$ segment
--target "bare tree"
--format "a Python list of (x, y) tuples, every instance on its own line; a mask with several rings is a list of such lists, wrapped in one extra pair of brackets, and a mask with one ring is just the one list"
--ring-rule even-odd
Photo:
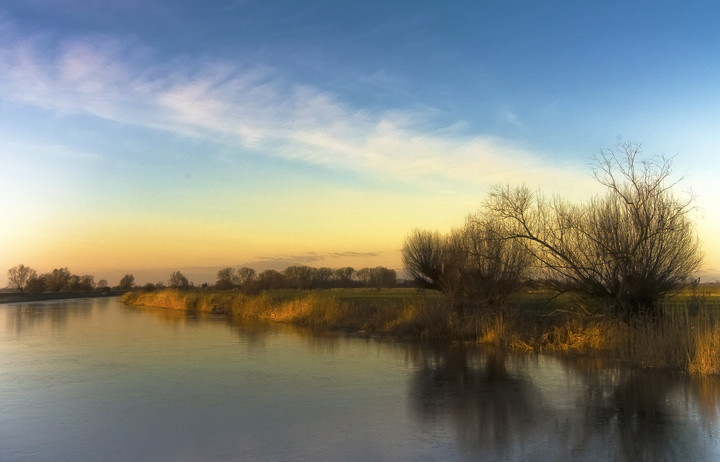
[(624, 144), (613, 150), (601, 151), (595, 158), (594, 177), (607, 188), (607, 193), (584, 204), (574, 204), (558, 198), (548, 201), (530, 192), (527, 187), (495, 187), (487, 206), (508, 226), (506, 238), (519, 240), (534, 257), (544, 271), (546, 283), (557, 290), (578, 292), (605, 302), (621, 314), (636, 314), (644, 311), (657, 314), (657, 301), (691, 278), (699, 268), (702, 258), (693, 223), (690, 219), (693, 197), (680, 198), (671, 190), (677, 184), (669, 182), (672, 160), (664, 157), (640, 159), (638, 146)]
[(190, 288), (190, 284), (187, 278), (179, 271), (176, 271), (171, 274), (171, 276), (168, 282), (169, 287), (178, 289), (182, 290), (186, 290)]
[(34, 275), (29, 278), (26, 285), (26, 289), (27, 293), (35, 294), (44, 292), (47, 288), (47, 280), (48, 274), (44, 274), (39, 276)]
[(439, 232), (416, 229), (406, 237), (402, 250), (402, 261), (405, 271), (417, 283), (428, 288), (441, 289), (443, 277), (443, 256), (445, 244), (445, 239)]
[(260, 273), (256, 281), (258, 291), (259, 290), (269, 290), (281, 288), (285, 287), (287, 284), (287, 279), (284, 274), (276, 270), (269, 269)]
[(53, 269), (52, 273), (46, 274), (46, 287), (48, 291), (58, 292), (62, 290), (68, 290), (70, 281), (72, 275), (66, 266), (65, 268), (59, 268)]
[(83, 275), (81, 276), (72, 274), (69, 279), (68, 286), (69, 290), (74, 291), (88, 291), (92, 290), (95, 286), (94, 280), (94, 276), (90, 275)]
[(128, 291), (132, 289), (135, 284), (135, 279), (134, 275), (130, 274), (126, 274), (121, 279), (118, 286), (120, 290)]
[[(453, 230), (445, 236), (441, 242), (442, 248), (440, 287), (441, 290), (452, 299), (456, 300), (463, 297), (467, 297), (469, 288), (468, 284), (470, 280), (467, 275), (470, 254), (466, 243), (467, 235), (465, 228)], [(461, 308), (459, 304), (457, 308)]]
[(17, 289), (18, 291), (23, 292), (26, 290), (28, 282), (31, 278), (35, 278), (37, 275), (36, 271), (28, 266), (21, 264), (8, 270), (8, 278), (11, 288)]
[(317, 270), (315, 268), (308, 266), (303, 265), (299, 266), (291, 266), (286, 268), (283, 272), (288, 282), (293, 288), (300, 289), (312, 289), (313, 279)]
[(336, 284), (341, 287), (351, 287), (353, 284), (353, 276), (355, 272), (354, 268), (350, 267), (342, 267), (334, 270), (333, 277)]
[(321, 267), (316, 269), (314, 273), (314, 284), (319, 288), (327, 288), (330, 280), (333, 274), (333, 270), (328, 267)]
[(237, 281), (241, 286), (245, 286), (250, 283), (254, 280), (256, 276), (256, 272), (253, 268), (247, 267), (241, 267), (237, 272)]
[(397, 275), (395, 271), (381, 266), (372, 268), (366, 267), (357, 271), (357, 276), (364, 285), (368, 287), (380, 288), (387, 287), (392, 287), (396, 285), (397, 281)]
[(80, 278), (80, 284), (83, 290), (85, 290), (89, 291), (94, 289), (96, 285), (94, 280), (94, 276), (92, 275), (82, 275)]
[(504, 226), (503, 222), (498, 220), (485, 210), (467, 218), (465, 226), (461, 232), (462, 248), (466, 257), (461, 268), (465, 296), (479, 301), (485, 305), (494, 305), (505, 302), (508, 296), (519, 289), (527, 275), (531, 264), (532, 257), (523, 244), (517, 240), (505, 238), (508, 233)]
[(236, 270), (230, 267), (226, 267), (226, 268), (219, 270), (217, 274), (217, 280), (215, 286), (216, 289), (221, 290), (232, 289), (237, 279)]
[(501, 303), (520, 286), (527, 272), (531, 257), (520, 243), (505, 239), (501, 224), (496, 221), (484, 210), (468, 217), (463, 228), (452, 231), (446, 235), (435, 232), (417, 230), (408, 236), (403, 247), (402, 256), (406, 272), (414, 277), (415, 281), (426, 287), (442, 290), (449, 297), (457, 302), (461, 299), (472, 299), (484, 306), (495, 305)]

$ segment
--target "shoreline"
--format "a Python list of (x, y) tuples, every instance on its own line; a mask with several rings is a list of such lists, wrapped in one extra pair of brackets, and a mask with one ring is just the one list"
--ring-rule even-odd
[(700, 376), (720, 376), (720, 322), (712, 309), (703, 309), (695, 315), (689, 315), (687, 308), (658, 320), (637, 320), (630, 322), (570, 309), (561, 311), (530, 311), (508, 306), (492, 310), (480, 310), (460, 317), (445, 299), (424, 297), (420, 295), (391, 298), (363, 299), (362, 294), (355, 297), (338, 297), (331, 293), (309, 293), (304, 297), (279, 299), (267, 294), (254, 296), (225, 292), (188, 292), (167, 290), (158, 292), (128, 292), (119, 301), (132, 306), (222, 314), (239, 321), (247, 320), (274, 323), (287, 323), (305, 327), (348, 331), (367, 336), (377, 335), (422, 342), (463, 343), (467, 345), (491, 345), (507, 351), (548, 353), (563, 356), (601, 357), (652, 369), (672, 369)]
[(67, 299), (86, 298), (115, 297), (121, 297), (126, 291), (114, 290), (100, 292), (94, 291), (66, 292), (47, 292), (36, 294), (19, 293), (15, 292), (9, 293), (0, 293), (0, 304), (23, 303), (27, 302), (61, 300)]

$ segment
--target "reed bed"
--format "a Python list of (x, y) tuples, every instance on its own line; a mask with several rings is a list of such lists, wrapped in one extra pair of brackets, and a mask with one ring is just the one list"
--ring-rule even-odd
[(189, 292), (166, 290), (155, 292), (131, 292), (122, 297), (121, 301), (134, 305), (223, 314), (235, 319), (294, 324), (314, 328), (346, 330), (366, 335), (385, 336), (407, 339), (493, 345), (507, 350), (580, 355), (603, 355), (643, 367), (680, 369), (696, 375), (720, 375), (720, 322), (714, 309), (702, 306), (668, 305), (665, 316), (658, 319), (636, 319), (625, 321), (580, 310), (555, 311), (506, 307), (492, 310), (462, 310), (462, 316), (449, 300), (441, 297), (429, 297), (416, 292), (408, 292), (401, 296), (382, 297), (382, 293), (348, 295), (323, 291), (298, 295), (293, 298), (268, 295), (250, 296), (235, 292)]

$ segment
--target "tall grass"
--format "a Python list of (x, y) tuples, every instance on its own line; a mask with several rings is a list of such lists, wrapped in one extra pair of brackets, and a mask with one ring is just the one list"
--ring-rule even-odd
[(644, 367), (680, 369), (697, 375), (720, 375), (720, 322), (712, 309), (706, 306), (667, 305), (666, 315), (658, 319), (636, 319), (628, 321), (597, 315), (581, 310), (554, 311), (534, 309), (514, 309), (467, 311), (461, 317), (446, 298), (428, 297), (416, 292), (392, 293), (352, 294), (328, 291), (280, 296), (269, 294), (254, 296), (228, 292), (187, 292), (167, 290), (147, 293), (128, 293), (122, 298), (123, 302), (134, 305), (223, 314), (239, 320), (291, 323), (312, 328), (341, 329), (368, 335), (390, 336), (407, 339), (493, 345), (508, 350), (546, 352), (562, 354), (604, 355)]

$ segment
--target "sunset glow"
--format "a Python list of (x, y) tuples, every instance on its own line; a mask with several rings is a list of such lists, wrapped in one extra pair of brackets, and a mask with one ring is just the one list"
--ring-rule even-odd
[(697, 197), (697, 225), (706, 255), (703, 278), (720, 279), (720, 206), (717, 200), (720, 138), (718, 32), (716, 20), (720, 11), (691, 3), (646, 7), (625, 2), (544, 6), (534, 2), (453, 2), (437, 4), (394, 2), (333, 2), (308, 6), (303, 2), (125, 2), (22, 0), (0, 6), (0, 217), (0, 287), (7, 285), (6, 269), (21, 263), (43, 272), (66, 266), (75, 274), (91, 274), (115, 284), (124, 273), (134, 273), (139, 283), (166, 279), (170, 271), (185, 270), (195, 282), (212, 282), (218, 269), (227, 266), (384, 266), (401, 270), (400, 249), (405, 235), (415, 228), (448, 231), (480, 206), (492, 184), (527, 184), (537, 190), (581, 200), (601, 191), (591, 177), (590, 156), (621, 141), (641, 142), (645, 153), (673, 156), (679, 193), (691, 190)]

